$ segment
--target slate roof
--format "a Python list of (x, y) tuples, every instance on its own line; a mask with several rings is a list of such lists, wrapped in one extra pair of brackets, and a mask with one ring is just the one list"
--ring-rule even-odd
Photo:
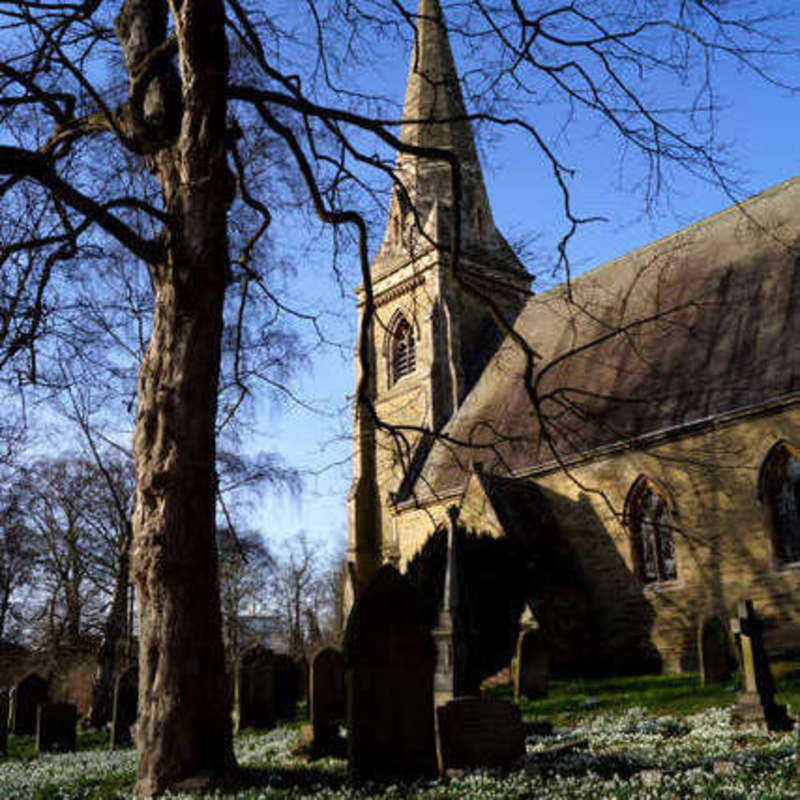
[(458, 446), (439, 440), (433, 447), (417, 484), (417, 496), (451, 492), (464, 485), (470, 461), (482, 461), (484, 471), (517, 475), (554, 461), (554, 453), (565, 459), (602, 447), (788, 395), (800, 391), (800, 178), (793, 178), (747, 201), (591, 271), (571, 283), (572, 299), (563, 285), (528, 300), (514, 327), (539, 354), (533, 375), (539, 407), (536, 413), (522, 381), (523, 357), (508, 337), (444, 430), (450, 437), (479, 447)]

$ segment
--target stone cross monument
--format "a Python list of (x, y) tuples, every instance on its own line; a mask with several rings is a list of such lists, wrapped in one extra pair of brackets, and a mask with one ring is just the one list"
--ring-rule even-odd
[(787, 730), (792, 728), (793, 722), (787, 715), (786, 707), (775, 703), (774, 696), (775, 690), (763, 640), (763, 622), (755, 615), (752, 600), (744, 600), (739, 605), (737, 617), (731, 619), (731, 629), (736, 638), (740, 657), (740, 665), (743, 690), (733, 711), (733, 720), (743, 722), (755, 722), (766, 725), (770, 731)]
[(448, 508), (447, 557), (442, 605), (437, 626), (433, 632), (436, 651), (436, 668), (434, 676), (434, 702), (437, 707), (467, 692), (467, 660), (468, 656), (462, 599), (460, 589), (458, 528), (459, 510), (455, 505)]

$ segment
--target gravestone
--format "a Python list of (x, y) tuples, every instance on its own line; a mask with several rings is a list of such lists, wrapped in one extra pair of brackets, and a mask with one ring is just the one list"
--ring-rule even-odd
[(715, 616), (705, 620), (700, 629), (698, 637), (701, 685), (705, 686), (710, 684), (723, 682), (730, 678), (730, 667), (731, 663), (730, 638), (722, 620)]
[(11, 708), (9, 716), (9, 732), (15, 735), (32, 735), (36, 733), (37, 721), (37, 707), (49, 702), (49, 686), (47, 681), (37, 674), (33, 673), (27, 676), (14, 687), (11, 700)]
[(529, 627), (522, 629), (518, 637), (513, 667), (514, 700), (517, 704), (522, 697), (533, 699), (546, 696), (548, 687), (549, 657), (545, 640), (540, 629)]
[(299, 686), (301, 679), (301, 667), (292, 657), (286, 654), (275, 654), (274, 659), (274, 715), (280, 719), (291, 719), (295, 717), (297, 704), (299, 697)]
[(509, 766), (525, 754), (525, 733), (518, 708), (508, 701), (476, 698), (458, 698), (437, 709), (442, 772), (451, 769)]
[(238, 661), (235, 692), (235, 719), (237, 731), (245, 727), (268, 728), (274, 725), (276, 716), (275, 705), (276, 687), (275, 652), (256, 644), (243, 651)]
[(310, 701), (309, 694), (308, 696), (310, 677), (310, 665), (307, 659), (303, 658), (296, 662), (297, 678), (297, 702)]
[(8, 722), (9, 712), (9, 692), (6, 688), (0, 691), (0, 752), (7, 755)]
[(134, 666), (126, 670), (118, 676), (115, 685), (114, 691), (110, 747), (113, 749), (121, 747), (129, 747), (133, 746), (132, 728), (136, 722), (138, 706), (138, 667)]
[(76, 747), (77, 709), (75, 705), (70, 703), (45, 703), (39, 705), (37, 709), (36, 742), (35, 751), (37, 755), (46, 752), (62, 752), (75, 751)]
[(309, 695), (310, 712), (313, 736), (312, 745), (312, 754), (316, 756), (330, 753), (335, 754), (341, 751), (338, 723), (345, 719), (345, 692), (344, 659), (341, 652), (333, 648), (326, 648), (315, 654), (311, 665)]
[(739, 603), (738, 616), (731, 620), (731, 628), (735, 636), (739, 652), (741, 676), (744, 689), (740, 694), (737, 702), (732, 711), (732, 720), (739, 722), (754, 722), (764, 725), (771, 731), (791, 730), (794, 721), (787, 715), (786, 707), (775, 703), (774, 698), (775, 690), (763, 640), (763, 623), (755, 614), (751, 599)]
[(433, 677), (435, 653), (430, 633), (425, 629), (420, 598), (414, 586), (390, 565), (384, 565), (362, 592), (350, 614), (345, 635), (345, 671), (349, 769), (352, 781), (399, 780), (433, 777), (436, 773), (433, 703)]

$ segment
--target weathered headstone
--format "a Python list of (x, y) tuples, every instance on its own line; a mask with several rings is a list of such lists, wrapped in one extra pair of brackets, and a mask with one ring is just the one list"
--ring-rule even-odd
[(14, 687), (9, 718), (9, 732), (15, 735), (32, 735), (36, 733), (37, 719), (37, 707), (49, 701), (49, 686), (47, 681), (39, 675), (32, 673), (25, 677)]
[(37, 709), (36, 742), (35, 751), (37, 755), (46, 752), (67, 752), (76, 750), (77, 724), (77, 709), (75, 705), (70, 703), (45, 703), (39, 705)]
[(449, 769), (508, 766), (522, 757), (525, 751), (524, 730), (519, 711), (515, 705), (506, 701), (481, 698), (458, 698), (437, 709), (442, 772)]
[(338, 734), (338, 723), (345, 720), (345, 693), (344, 660), (342, 653), (334, 648), (326, 648), (315, 654), (311, 665), (309, 695), (311, 721), (313, 736), (311, 747), (313, 756), (340, 752), (340, 738)]
[(430, 777), (436, 775), (436, 756), (434, 732), (433, 679), (435, 653), (431, 636), (425, 628), (419, 595), (414, 586), (390, 565), (384, 565), (364, 589), (351, 612), (345, 635), (345, 672), (347, 697), (348, 751), (351, 779), (356, 781), (377, 780), (398, 780)]
[(460, 584), (459, 561), (458, 507), (452, 505), (448, 510), (449, 520), (447, 542), (447, 556), (442, 604), (436, 628), (432, 632), (436, 653), (436, 663), (434, 675), (434, 702), (437, 707), (468, 692), (468, 653)]
[(0, 691), (0, 750), (3, 754), (7, 754), (8, 721), (9, 713), (9, 692), (6, 688)]
[(302, 658), (296, 662), (297, 680), (297, 702), (310, 701), (308, 693), (309, 689), (310, 671), (310, 665), (307, 659)]
[(291, 719), (295, 717), (299, 693), (299, 686), (301, 679), (301, 668), (298, 662), (287, 654), (276, 654), (274, 662), (275, 677), (274, 682), (274, 711), (277, 718), (282, 719)]
[(548, 687), (549, 657), (545, 640), (540, 629), (529, 627), (523, 627), (518, 637), (516, 648), (513, 673), (514, 699), (517, 704), (522, 697), (533, 699), (546, 696)]
[(714, 616), (706, 619), (701, 626), (698, 637), (701, 684), (705, 686), (709, 684), (724, 682), (730, 677), (731, 654), (730, 649), (730, 638), (723, 622), (719, 617)]
[(119, 675), (115, 683), (113, 702), (111, 739), (110, 748), (130, 747), (133, 743), (132, 728), (136, 722), (138, 705), (138, 667), (131, 667)]
[(731, 628), (736, 637), (739, 652), (742, 683), (744, 688), (732, 712), (733, 721), (762, 723), (771, 731), (791, 730), (794, 721), (787, 714), (786, 707), (775, 703), (774, 698), (775, 690), (763, 640), (763, 623), (755, 614), (751, 599), (739, 603), (738, 616), (731, 620)]
[(246, 727), (268, 728), (274, 725), (276, 716), (275, 709), (276, 682), (275, 671), (275, 653), (260, 645), (253, 645), (245, 650), (241, 655), (238, 662), (235, 693), (235, 726), (237, 731)]

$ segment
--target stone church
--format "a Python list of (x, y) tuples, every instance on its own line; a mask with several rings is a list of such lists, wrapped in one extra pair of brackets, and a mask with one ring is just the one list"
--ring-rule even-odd
[[(349, 497), (349, 554), (357, 586), (387, 560), (405, 570), (457, 506), (465, 531), (512, 542), (526, 578), (523, 594), (559, 662), (614, 671), (694, 668), (698, 627), (711, 615), (727, 620), (741, 598), (751, 598), (766, 622), (766, 643), (773, 654), (800, 651), (800, 179), (793, 179), (541, 294), (531, 290), (531, 277), (495, 226), (438, 1), (421, 0), (400, 136), (405, 144), (449, 149), (460, 161), (463, 186), (460, 201), (462, 241), (457, 281), (450, 276), (452, 191), (449, 165), (398, 153), (396, 175), (405, 191), (394, 190), (385, 236), (371, 266), (376, 313), (366, 344), (369, 367), (368, 392), (377, 417), (358, 407), (354, 424), (354, 480)], [(502, 573), (480, 583), (480, 593), (504, 592)], [(358, 289), (359, 319), (364, 311), (364, 287)]]

